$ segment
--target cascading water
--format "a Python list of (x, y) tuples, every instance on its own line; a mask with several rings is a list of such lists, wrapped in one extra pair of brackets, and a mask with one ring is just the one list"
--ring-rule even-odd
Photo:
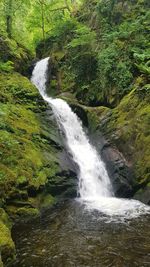
[(105, 165), (94, 147), (90, 144), (88, 139), (82, 127), (82, 123), (77, 116), (71, 109), (65, 101), (61, 99), (53, 99), (49, 97), (46, 93), (46, 88), (47, 74), (49, 58), (45, 58), (37, 63), (33, 71), (31, 80), (33, 84), (37, 87), (40, 93), (44, 99), (51, 107), (58, 124), (65, 136), (67, 147), (77, 165), (79, 170), (78, 173), (79, 184), (78, 188), (79, 192), (79, 200), (85, 204), (90, 209), (96, 209), (107, 215), (112, 216), (122, 216), (128, 218), (136, 217), (141, 214), (150, 212), (150, 208), (138, 201), (134, 200), (117, 199), (114, 196), (110, 180), (106, 170)]
[(83, 130), (81, 122), (76, 115), (65, 101), (61, 99), (53, 99), (47, 96), (45, 92), (46, 76), (49, 57), (40, 61), (36, 66), (33, 72), (32, 81), (37, 87), (43, 97), (50, 105), (54, 113), (56, 119), (60, 127), (63, 131), (65, 135), (68, 148), (73, 157), (73, 159), (77, 164), (79, 168), (79, 194), (82, 199), (96, 199), (101, 196), (106, 197), (113, 195), (111, 186), (109, 178), (104, 164), (100, 158), (96, 151), (90, 144)]

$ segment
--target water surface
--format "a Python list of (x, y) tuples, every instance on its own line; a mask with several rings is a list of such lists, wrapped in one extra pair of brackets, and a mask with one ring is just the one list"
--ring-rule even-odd
[(91, 211), (86, 210), (84, 206), (80, 202), (74, 200), (66, 201), (55, 207), (55, 209), (47, 211), (41, 218), (29, 223), (24, 223), (14, 227), (13, 232), (13, 237), (15, 241), (17, 250), (17, 257), (16, 261), (12, 267), (150, 267), (150, 228), (149, 221), (150, 215), (143, 215), (138, 218), (134, 218), (130, 220), (125, 219), (122, 223), (118, 218), (112, 219), (111, 217), (105, 216), (98, 211), (95, 210)]

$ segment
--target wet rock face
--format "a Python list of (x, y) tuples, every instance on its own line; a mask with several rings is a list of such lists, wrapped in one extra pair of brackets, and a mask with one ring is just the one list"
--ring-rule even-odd
[(133, 176), (133, 171), (129, 165), (128, 163), (117, 149), (110, 146), (108, 146), (103, 148), (102, 153), (101, 153), (107, 168), (109, 175), (111, 179), (115, 195), (118, 197), (131, 197), (133, 194), (133, 184), (132, 180)]
[(115, 196), (120, 197), (128, 198), (133, 196), (134, 189), (133, 188), (133, 179), (134, 175), (132, 167), (129, 163), (119, 151), (119, 150), (105, 139), (103, 135), (99, 132), (97, 132), (91, 138), (91, 139), (93, 143), (96, 147), (106, 165), (107, 170), (112, 184), (115, 195)]
[(145, 203), (146, 204), (150, 205), (150, 183), (147, 184), (147, 185), (142, 188), (138, 190), (134, 196), (134, 200), (135, 199), (139, 200)]
[(51, 195), (68, 198), (76, 197), (77, 195), (77, 185), (76, 174), (70, 170), (66, 171), (61, 171), (61, 172), (56, 174), (56, 177), (55, 177), (49, 181), (47, 186), (47, 190)]
[(71, 103), (71, 107), (74, 112), (75, 112), (82, 122), (85, 127), (88, 127), (88, 121), (87, 114), (83, 108), (78, 105), (72, 104)]
[[(106, 112), (104, 108), (93, 109), (93, 113), (91, 109), (90, 109), (77, 103), (73, 103), (71, 100), (67, 102), (69, 102), (71, 107), (73, 110), (81, 120), (84, 126), (88, 128), (89, 132), (90, 140), (97, 149), (102, 158), (106, 165), (107, 170), (114, 190), (115, 196), (120, 197), (128, 198), (133, 196), (135, 190), (134, 185), (135, 176), (131, 162), (129, 162), (119, 150), (117, 146), (111, 141), (111, 139), (108, 140), (104, 133), (102, 134), (101, 130), (95, 128), (99, 128), (95, 125), (97, 124), (95, 117), (93, 116), (95, 112), (99, 114)], [(107, 125), (109, 115), (107, 112), (107, 117), (101, 121), (101, 125)], [(114, 130), (113, 134), (117, 139), (117, 134)], [(111, 116), (111, 111), (110, 114)]]
[[(124, 97), (118, 106), (114, 109), (104, 111), (99, 116), (98, 109), (94, 118), (96, 131), (93, 139), (101, 154), (105, 162), (115, 190), (116, 196), (125, 197), (133, 197), (147, 204), (150, 204), (149, 189), (150, 168), (149, 151), (150, 144), (149, 125), (150, 95), (146, 88), (148, 87), (136, 88)], [(90, 117), (92, 117), (92, 113), (90, 113)], [(97, 133), (97, 140), (95, 136)]]
[(61, 136), (59, 129), (52, 112), (51, 108), (48, 108), (45, 113), (42, 122), (42, 127), (43, 131), (42, 133), (44, 137), (51, 145), (55, 147), (56, 151), (56, 155), (57, 161), (59, 166), (55, 172), (54, 175), (48, 175), (48, 180), (46, 183), (46, 190), (53, 196), (75, 197), (77, 193), (77, 182), (76, 167), (71, 157), (72, 157), (65, 148), (65, 142)]

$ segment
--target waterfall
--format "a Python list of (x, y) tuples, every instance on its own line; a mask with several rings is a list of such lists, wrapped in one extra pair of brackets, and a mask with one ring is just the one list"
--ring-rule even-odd
[(94, 147), (90, 144), (88, 139), (86, 135), (83, 130), (82, 124), (77, 115), (73, 112), (69, 106), (64, 100), (60, 99), (53, 99), (47, 96), (45, 92), (46, 76), (49, 58), (45, 58), (36, 64), (31, 80), (38, 88), (40, 93), (43, 97), (50, 105), (53, 111), (55, 117), (61, 129), (64, 133), (66, 139), (66, 143), (70, 153), (71, 153), (74, 162), (78, 165), (79, 171), (78, 175), (79, 181), (79, 194), (82, 199), (93, 199), (101, 197), (99, 196), (107, 197), (113, 195), (110, 181), (104, 164)]
[(50, 106), (54, 114), (56, 120), (61, 130), (64, 134), (66, 143), (66, 147), (72, 156), (73, 160), (78, 166), (78, 191), (79, 199), (83, 204), (84, 202), (89, 209), (97, 209), (106, 214), (112, 216), (112, 215), (127, 216), (135, 217), (144, 212), (150, 211), (147, 206), (138, 201), (134, 200), (127, 200), (119, 199), (115, 198), (113, 192), (110, 180), (104, 163), (94, 147), (90, 143), (83, 129), (81, 121), (64, 100), (56, 98), (57, 99), (53, 99), (46, 94), (46, 86), (48, 66), (49, 62), (49, 58), (45, 58), (38, 62), (37, 63), (33, 71), (31, 80), (33, 84), (37, 87), (40, 93), (43, 98)]

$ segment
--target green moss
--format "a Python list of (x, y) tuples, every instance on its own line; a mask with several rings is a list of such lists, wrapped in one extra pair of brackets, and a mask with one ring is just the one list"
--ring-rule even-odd
[(13, 64), (13, 62), (9, 61), (5, 62), (1, 62), (0, 60), (0, 73), (1, 71), (4, 72), (10, 72), (14, 69)]
[(36, 217), (39, 215), (39, 210), (35, 208), (24, 207), (20, 207), (22, 208), (17, 209), (16, 213), (19, 217), (24, 218), (28, 218), (28, 219)]
[(39, 193), (36, 198), (32, 197), (31, 196), (28, 200), (30, 204), (31, 205), (33, 206), (31, 207), (38, 208), (36, 209), (40, 210), (44, 208), (47, 208), (53, 205), (56, 201), (55, 197), (54, 197), (47, 192), (41, 192), (43, 193)]
[(33, 104), (37, 99), (41, 100), (41, 99), (36, 88), (30, 83), (28, 79), (22, 76), (18, 73), (13, 73), (9, 74), (5, 73), (0, 73), (0, 89), (1, 91), (0, 98), (2, 102), (7, 101), (12, 101), (15, 103), (22, 103), (27, 104), (31, 103)]
[(52, 196), (49, 194), (45, 196), (43, 196), (43, 201), (41, 201), (41, 204), (42, 208), (46, 208), (51, 206), (52, 205), (56, 202), (56, 199)]
[[(57, 151), (57, 143), (60, 150), (59, 139), (57, 135), (56, 126), (52, 123), (50, 127), (43, 119), (43, 107), (46, 104), (42, 104), (41, 99), (37, 90), (30, 82), (27, 78), (23, 77), (17, 73), (7, 74), (2, 72), (0, 75), (1, 80), (0, 85), (0, 98), (3, 100), (0, 106), (0, 128), (1, 132), (0, 137), (0, 192), (1, 200), (3, 203), (7, 202), (7, 212), (14, 217), (17, 216), (24, 216), (23, 214), (29, 215), (33, 213), (37, 214), (37, 210), (28, 209), (30, 210), (18, 210), (18, 205), (23, 207), (26, 206), (30, 196), (38, 197), (39, 193), (44, 191), (50, 177), (54, 177), (60, 169), (58, 165)], [(40, 100), (41, 103), (38, 108), (37, 100)], [(40, 202), (39, 200), (39, 205), (35, 208), (40, 209)], [(44, 204), (44, 200), (40, 201)]]
[(37, 174), (37, 177), (32, 179), (30, 183), (31, 185), (32, 186), (38, 191), (41, 186), (43, 187), (43, 185), (44, 187), (47, 181), (47, 177), (46, 172), (45, 170), (41, 171)]
[(0, 221), (0, 250), (3, 262), (3, 263), (7, 263), (12, 260), (14, 259), (15, 249), (14, 243), (11, 237), (11, 235), (10, 231), (4, 223)]
[[(0, 138), (1, 144), (1, 151), (0, 155), (1, 159), (1, 171), (0, 180), (11, 181), (16, 179), (18, 184), (18, 177), (25, 177), (29, 182), (34, 178), (38, 178), (39, 182), (44, 183), (42, 178), (41, 180), (41, 173), (45, 176), (44, 171), (40, 172), (42, 168), (49, 163), (55, 159), (51, 157), (45, 159), (45, 153), (50, 155), (51, 151), (54, 153), (54, 149), (49, 145), (47, 139), (41, 138), (41, 134), (43, 130), (39, 118), (32, 110), (28, 109), (30, 100), (28, 100), (28, 96), (31, 95), (36, 99), (38, 95), (37, 91), (33, 85), (25, 78), (18, 74), (14, 73), (10, 76), (5, 74), (3, 75), (1, 74), (2, 79), (0, 85), (0, 97), (5, 91), (7, 98), (8, 102), (5, 104), (1, 104), (0, 109), (1, 116), (0, 120), (1, 132)], [(20, 92), (24, 92), (23, 96), (17, 93)], [(15, 103), (18, 96), (18, 104)], [(35, 136), (36, 134), (36, 138), (32, 138)], [(34, 103), (33, 98), (32, 101)]]
[[(14, 64), (14, 69), (24, 74), (27, 74), (28, 72), (28, 68), (33, 57), (30, 51), (28, 50), (23, 46), (14, 40), (12, 39), (10, 39), (1, 35), (0, 38), (0, 62), (1, 60), (4, 64), (10, 61), (12, 61)], [(4, 70), (8, 70), (8, 66), (6, 66)], [(11, 67), (10, 71), (12, 69)]]
[(12, 225), (11, 221), (10, 221), (8, 216), (6, 212), (5, 213), (4, 209), (0, 208), (0, 221), (6, 225), (6, 227), (10, 229)]
[[(143, 90), (141, 95), (141, 88), (139, 84), (139, 78), (133, 90), (129, 94), (124, 97), (118, 106), (114, 109), (108, 115), (104, 116), (104, 124), (103, 121), (103, 116), (101, 116), (102, 123), (100, 127), (112, 142), (114, 142), (120, 150), (125, 156), (129, 162), (132, 162), (135, 171), (136, 177), (136, 183), (141, 184), (141, 185), (149, 182), (150, 177), (150, 156), (149, 152), (150, 146), (150, 127), (149, 129), (150, 121), (150, 94), (146, 91)], [(144, 80), (140, 79), (140, 84)]]
[(26, 177), (24, 176), (19, 176), (18, 178), (17, 176), (16, 185), (19, 187), (21, 187), (27, 184), (28, 182)]
[(106, 115), (109, 110), (109, 108), (101, 106), (102, 107), (97, 107), (93, 108), (91, 107), (85, 108), (85, 110), (87, 113), (89, 128), (91, 132), (95, 132), (98, 127), (98, 126), (100, 122), (100, 118), (102, 119), (105, 115), (106, 117)]

